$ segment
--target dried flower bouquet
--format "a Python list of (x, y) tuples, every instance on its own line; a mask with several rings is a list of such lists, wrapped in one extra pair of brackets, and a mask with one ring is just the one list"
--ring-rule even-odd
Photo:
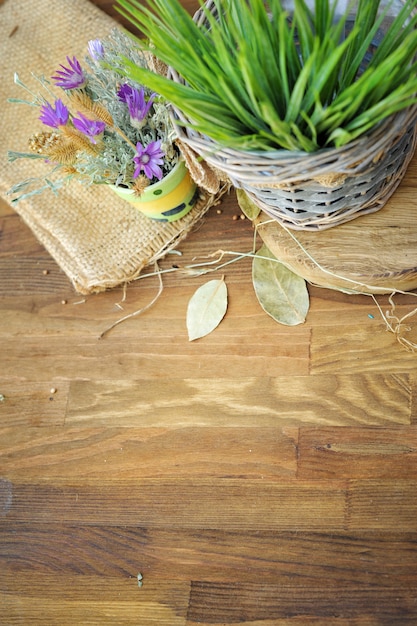
[[(62, 64), (50, 80), (42, 76), (34, 76), (42, 88), (36, 93), (24, 84), (15, 73), (15, 83), (25, 89), (30, 99), (10, 99), (11, 102), (28, 105), (37, 108), (43, 127), (35, 131), (28, 141), (29, 152), (8, 151), (9, 162), (22, 158), (45, 161), (49, 171), (39, 178), (32, 178), (16, 183), (9, 192), (15, 202), (50, 189), (56, 193), (67, 183), (75, 179), (85, 185), (109, 184), (132, 190), (139, 196), (149, 184), (157, 182), (167, 175), (179, 161), (179, 152), (174, 142), (175, 136), (165, 101), (154, 92), (132, 80), (125, 81), (119, 72), (122, 57), (141, 67), (147, 67), (147, 57), (127, 34), (115, 28), (107, 39), (88, 41), (88, 53), (82, 66), (77, 58), (67, 56), (66, 65)], [(57, 97), (54, 86), (64, 90), (63, 98)]]

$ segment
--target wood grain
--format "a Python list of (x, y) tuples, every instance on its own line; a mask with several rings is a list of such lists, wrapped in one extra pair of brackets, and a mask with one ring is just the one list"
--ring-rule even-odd
[(291, 531), (287, 532), (204, 530), (126, 528), (122, 526), (111, 527), (103, 525), (85, 526), (47, 523), (21, 524), (16, 534), (15, 526), (6, 522), (3, 527), (2, 556), (15, 581), (21, 580), (31, 570), (36, 580), (49, 576), (73, 578), (77, 583), (77, 575), (119, 581), (132, 578), (140, 571), (145, 581), (211, 581), (217, 583), (250, 583), (256, 581), (299, 589), (315, 586), (330, 589), (356, 589), (360, 586), (381, 589), (401, 587), (415, 588), (417, 575), (415, 564), (417, 556), (416, 534), (379, 532), (320, 533)]
[[(403, 349), (385, 324), (373, 299), (309, 285), (310, 309), (305, 325), (282, 327), (261, 311), (252, 287), (249, 257), (222, 268), (229, 291), (228, 315), (212, 335), (189, 343), (185, 325), (186, 306), (195, 289), (216, 274), (190, 277), (183, 267), (206, 259), (217, 250), (249, 253), (253, 248), (253, 227), (240, 217), (236, 197), (232, 192), (180, 246), (181, 256), (164, 258), (160, 268), (173, 271), (164, 274), (162, 295), (150, 310), (121, 324), (99, 339), (100, 334), (123, 315), (136, 312), (153, 299), (159, 281), (149, 277), (95, 296), (80, 297), (52, 259), (9, 205), (0, 202), (0, 620), (6, 626), (134, 625), (149, 626), (414, 626), (417, 622), (417, 402), (417, 356)], [(402, 316), (416, 308), (415, 294), (395, 296), (396, 314)], [(392, 308), (387, 295), (376, 296), (383, 313)], [(93, 1), (114, 16), (113, 2)], [(409, 318), (410, 336), (417, 338), (417, 319)], [(414, 210), (414, 195), (406, 194), (410, 209)]]
[(18, 429), (14, 427), (0, 429), (0, 466), (3, 474), (13, 479), (26, 480), (58, 479), (66, 473), (81, 480), (85, 478), (100, 480), (104, 472), (116, 479), (134, 480), (139, 475), (143, 478), (155, 478), (163, 476), (173, 478), (199, 477), (226, 478), (260, 478), (295, 477), (297, 466), (296, 459), (298, 430), (294, 428), (256, 427), (170, 427), (167, 422), (163, 427), (117, 428), (102, 427), (34, 428)]
[(191, 378), (165, 380), (167, 394), (159, 398), (157, 392), (161, 382), (144, 380), (128, 381), (97, 381), (95, 385), (88, 381), (77, 381), (71, 384), (66, 423), (90, 422), (104, 424), (110, 411), (115, 415), (120, 415), (120, 425), (137, 425), (139, 419), (142, 425), (158, 426), (172, 422), (172, 426), (182, 426), (193, 424), (204, 426), (278, 426), (284, 424), (317, 424), (346, 426), (350, 424), (387, 425), (391, 422), (398, 424), (409, 424), (411, 413), (411, 383), (407, 375), (395, 374), (372, 374), (364, 373), (360, 375), (298, 376), (190, 379)]
[(390, 479), (386, 478), (378, 480), (372, 479), (365, 481), (352, 480), (349, 491), (349, 518), (347, 524), (350, 529), (372, 529), (376, 531), (384, 529), (394, 529), (400, 526), (403, 532), (412, 532), (416, 529), (417, 511), (417, 501), (415, 497), (415, 480), (411, 479)]
[[(29, 572), (21, 572), (10, 581), (7, 592), (0, 595), (3, 614), (10, 616), (10, 623), (57, 624), (68, 626), (76, 624), (107, 625), (119, 624), (123, 626), (138, 625), (137, 617), (139, 613), (144, 624), (154, 621), (162, 626), (183, 626), (186, 622), (186, 612), (184, 608), (189, 596), (189, 586), (186, 582), (179, 585), (178, 581), (158, 580), (156, 584), (149, 581), (145, 588), (138, 588), (136, 569), (132, 569), (132, 573), (110, 577), (99, 573), (94, 576), (67, 575), (61, 572), (45, 575), (29, 576)], [(20, 607), (16, 610), (16, 598)]]
[[(55, 381), (52, 376), (48, 382), (34, 382), (13, 380), (0, 378), (0, 392), (3, 398), (0, 402), (0, 410), (1, 428), (13, 427), (9, 432), (20, 432), (15, 427), (22, 427), (22, 432), (30, 427), (49, 426), (62, 426), (65, 421), (69, 389), (69, 381)], [(3, 443), (8, 440), (5, 436)], [(57, 392), (59, 384), (59, 394)]]
[(417, 478), (417, 430), (413, 428), (396, 429), (386, 428), (380, 429), (363, 427), (360, 431), (350, 428), (337, 429), (323, 428), (301, 428), (298, 450), (298, 477), (307, 476), (321, 478), (344, 477), (363, 479), (375, 478), (408, 479)]
[(103, 458), (103, 477), (97, 486), (97, 481), (79, 480), (76, 485), (73, 478), (66, 479), (63, 475), (52, 484), (48, 481), (25, 483), (13, 481), (6, 486), (12, 497), (12, 505), (7, 514), (7, 519), (16, 523), (41, 522), (93, 525), (97, 522), (97, 509), (102, 524), (113, 526), (119, 524), (131, 527), (210, 529), (222, 528), (228, 530), (302, 530), (313, 529), (340, 530), (344, 528), (346, 515), (346, 484), (340, 481), (326, 482), (279, 481), (259, 479), (249, 480), (222, 478), (214, 482), (210, 477), (198, 478), (156, 478), (144, 479), (140, 477), (140, 465), (137, 469), (138, 479), (121, 481), (106, 478), (106, 464)]
[[(236, 625), (242, 622), (241, 616), (245, 615), (245, 624), (252, 626), (293, 623), (298, 624), (382, 624), (386, 625), (398, 623), (412, 624), (414, 612), (414, 602), (408, 598), (407, 590), (398, 593), (388, 590), (364, 589), (358, 586), (355, 590), (336, 589), (330, 590), (314, 586), (299, 590), (295, 593), (293, 589), (259, 583), (220, 585), (196, 582), (192, 586), (190, 600), (190, 608), (188, 612), (188, 625), (214, 623), (224, 623)], [(205, 615), (210, 615), (213, 621), (209, 622), (200, 620)]]

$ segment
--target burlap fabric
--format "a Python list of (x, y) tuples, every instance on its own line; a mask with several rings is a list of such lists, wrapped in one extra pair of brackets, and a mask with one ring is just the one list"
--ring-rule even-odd
[[(15, 209), (66, 274), (78, 292), (84, 294), (101, 291), (134, 279), (145, 266), (160, 258), (179, 243), (212, 205), (217, 203), (227, 186), (212, 180), (206, 182), (203, 168), (199, 173), (200, 194), (200, 198), (193, 211), (180, 220), (170, 224), (149, 220), (124, 201), (120, 200), (105, 186), (85, 187), (74, 181), (56, 196), (50, 191), (15, 204)], [(40, 127), (36, 109), (7, 102), (10, 97), (25, 98), (25, 92), (13, 83), (13, 76), (16, 71), (24, 83), (39, 91), (31, 74), (51, 76), (68, 55), (82, 59), (85, 55), (88, 40), (106, 36), (116, 25), (115, 21), (87, 0), (6, 0), (0, 7), (0, 56), (2, 64), (0, 134), (0, 194), (5, 200), (11, 202), (7, 192), (12, 185), (29, 177), (45, 174), (45, 164), (33, 161), (23, 160), (7, 163), (7, 150), (27, 151), (27, 138)]]

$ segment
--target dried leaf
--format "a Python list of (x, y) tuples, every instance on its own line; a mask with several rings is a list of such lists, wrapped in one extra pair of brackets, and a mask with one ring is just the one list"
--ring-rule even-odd
[(278, 261), (264, 244), (253, 259), (252, 276), (255, 292), (260, 304), (266, 313), (278, 322), (287, 325), (297, 325), (304, 322), (309, 308), (309, 296), (305, 280), (290, 270), (284, 265)]
[(223, 318), (227, 309), (227, 288), (223, 278), (220, 280), (216, 279), (209, 281), (198, 288), (189, 301), (186, 320), (189, 339), (191, 341), (202, 337), (210, 333), (216, 328)]
[(239, 206), (246, 217), (252, 221), (258, 216), (261, 210), (248, 196), (246, 192), (242, 189), (236, 189), (236, 194)]

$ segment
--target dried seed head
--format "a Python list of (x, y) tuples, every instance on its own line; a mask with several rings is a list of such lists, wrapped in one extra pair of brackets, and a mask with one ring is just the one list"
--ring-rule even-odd
[(52, 131), (42, 131), (31, 136), (29, 140), (29, 148), (38, 154), (42, 154), (48, 159), (56, 163), (63, 165), (72, 165), (76, 160), (77, 153), (79, 149), (74, 142), (65, 138), (62, 134)]
[(136, 180), (132, 188), (135, 196), (140, 197), (145, 190), (149, 185), (149, 180), (146, 176), (142, 175), (140, 175)]
[(53, 161), (58, 163), (62, 165), (66, 165), (71, 166), (76, 162), (79, 149), (74, 141), (63, 140), (58, 142), (54, 147), (50, 149), (48, 153), (48, 157)]
[(95, 156), (100, 153), (103, 147), (102, 143), (98, 142), (94, 144), (82, 133), (76, 129), (69, 126), (64, 126), (62, 129), (63, 134), (71, 141), (75, 149), (86, 153), (92, 156)]
[(85, 92), (78, 92), (74, 91), (69, 94), (71, 103), (78, 111), (96, 119), (104, 122), (109, 126), (113, 126), (114, 122), (110, 113), (101, 103), (93, 101)]
[(36, 153), (41, 154), (48, 154), (50, 149), (60, 140), (60, 134), (54, 131), (42, 131), (36, 133), (29, 138), (28, 143), (29, 149)]

